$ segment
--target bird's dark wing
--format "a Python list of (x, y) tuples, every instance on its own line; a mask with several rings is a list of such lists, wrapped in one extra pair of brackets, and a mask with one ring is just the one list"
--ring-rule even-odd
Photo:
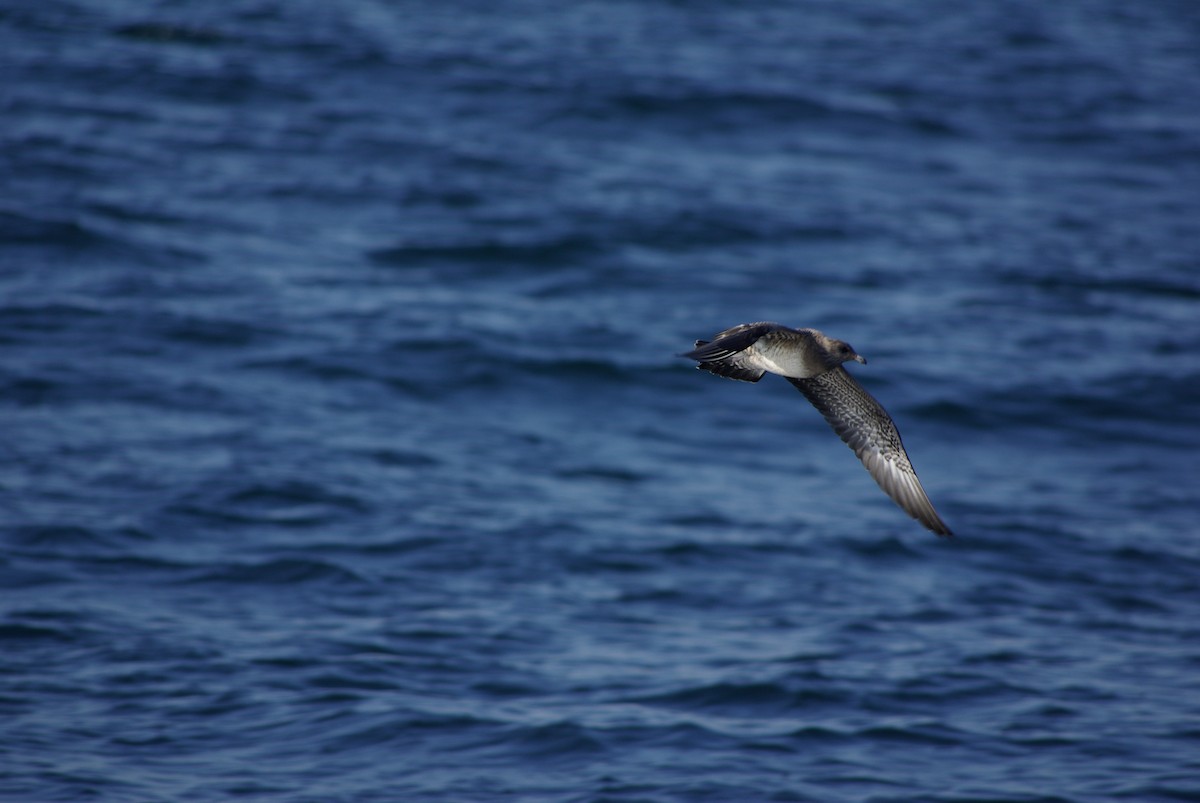
[(742, 352), (754, 345), (762, 336), (788, 328), (779, 324), (767, 322), (759, 322), (739, 325), (716, 334), (712, 341), (696, 340), (694, 349), (678, 356), (696, 360), (700, 363), (697, 367), (720, 376), (748, 382), (758, 382), (764, 374), (763, 369), (747, 365)]
[(921, 485), (908, 457), (895, 424), (883, 407), (841, 366), (808, 379), (786, 378), (817, 408), (841, 439), (849, 445), (881, 488), (908, 514), (938, 535), (951, 536), (952, 532), (937, 513)]

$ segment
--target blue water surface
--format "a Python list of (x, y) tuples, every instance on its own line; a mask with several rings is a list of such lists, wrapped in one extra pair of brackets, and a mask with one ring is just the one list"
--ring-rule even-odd
[[(1200, 6), (1187, 2), (580, 2), (0, 1), (0, 798), (21, 801), (1200, 801)], [(722, 381), (673, 356), (724, 327), (757, 319), (819, 328), (850, 343), (871, 362), (850, 369), (893, 413), (926, 489), (958, 538), (936, 539), (892, 504), (807, 402), (776, 376), (755, 385)]]

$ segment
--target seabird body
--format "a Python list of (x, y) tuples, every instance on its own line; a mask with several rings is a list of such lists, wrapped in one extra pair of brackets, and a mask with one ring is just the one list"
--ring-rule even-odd
[(698, 369), (741, 381), (758, 382), (766, 372), (783, 376), (813, 404), (843, 441), (853, 450), (878, 484), (902, 509), (937, 535), (952, 536), (951, 530), (940, 518), (922, 487), (908, 457), (895, 424), (886, 411), (841, 365), (850, 360), (865, 364), (866, 360), (844, 341), (833, 339), (814, 329), (794, 329), (770, 321), (738, 325), (715, 335), (711, 341), (696, 340), (694, 349), (680, 356), (699, 361)]

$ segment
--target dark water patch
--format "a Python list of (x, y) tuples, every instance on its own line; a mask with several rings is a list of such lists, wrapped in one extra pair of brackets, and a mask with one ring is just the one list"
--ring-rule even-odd
[(86, 206), (89, 212), (112, 221), (136, 224), (149, 224), (165, 226), (178, 226), (190, 222), (191, 218), (182, 214), (169, 212), (158, 206), (140, 205), (132, 202), (120, 203), (108, 201), (94, 201)]
[(26, 214), (3, 211), (0, 215), (0, 236), (11, 245), (47, 245), (64, 249), (102, 251), (125, 246), (121, 241), (106, 237), (98, 231), (75, 220), (38, 217)]
[(393, 448), (367, 450), (365, 454), (373, 461), (381, 465), (389, 467), (427, 469), (442, 464), (436, 456), (426, 453)]
[(956, 401), (945, 399), (940, 399), (909, 407), (908, 412), (913, 415), (932, 422), (977, 429), (993, 429), (996, 424), (993, 414), (989, 409), (967, 401)]
[[(1116, 593), (1103, 593), (1097, 598), (1114, 612), (1133, 613), (1167, 613), (1172, 608), (1144, 594), (1114, 592)], [(1195, 586), (1200, 589), (1200, 581), (1196, 581)]]
[(657, 562), (651, 557), (623, 551), (601, 550), (591, 550), (585, 554), (578, 554), (568, 558), (563, 568), (572, 572), (587, 575), (597, 572), (630, 573), (652, 572)]
[[(102, 366), (83, 368), (54, 365), (15, 377), (0, 377), (0, 390), (8, 391), (8, 398), (18, 407), (55, 409), (60, 412), (87, 411), (95, 418), (107, 418), (115, 424), (122, 420), (129, 424), (132, 419), (112, 414), (117, 411), (127, 414), (129, 405), (146, 414), (161, 413), (179, 400), (186, 400), (189, 406), (211, 409), (210, 402), (222, 397), (219, 390), (208, 386), (188, 383), (180, 386), (163, 385), (161, 378), (142, 374), (133, 369), (120, 372), (120, 377), (107, 380)], [(78, 413), (84, 417), (89, 413)], [(101, 411), (110, 413), (107, 417)]]
[(11, 623), (0, 623), (0, 642), (7, 643), (14, 649), (25, 643), (52, 641), (68, 643), (73, 643), (77, 636), (69, 631), (59, 628), (15, 622)]
[(405, 650), (397, 647), (393, 642), (381, 638), (377, 640), (364, 640), (360, 639), (338, 640), (330, 646), (330, 651), (344, 657), (378, 662), (385, 664), (392, 659), (401, 657), (406, 654)]
[[(932, 702), (941, 701), (949, 702), (954, 701), (961, 705), (976, 704), (986, 702), (1020, 700), (1034, 692), (1030, 686), (1021, 686), (1016, 681), (1003, 679), (986, 674), (981, 670), (964, 671), (960, 670), (948, 670), (929, 674), (920, 678), (899, 682), (891, 693), (879, 701), (881, 710), (904, 710), (915, 711)], [(1010, 650), (1008, 655), (992, 652), (984, 661), (965, 659), (963, 663), (981, 666), (994, 665), (1007, 665), (1026, 662), (1031, 656), (1027, 654), (1012, 655)]]
[(306, 703), (315, 707), (325, 708), (339, 713), (328, 713), (324, 721), (335, 721), (344, 717), (343, 711), (349, 709), (371, 698), (372, 694), (338, 690), (314, 694), (306, 698)]
[(446, 749), (464, 749), (482, 744), (503, 743), (502, 728), (494, 721), (463, 714), (442, 714), (414, 711), (395, 715), (388, 720), (364, 728), (335, 730), (325, 741), (320, 753), (335, 754), (351, 751), (371, 750), (386, 746), (397, 747), (420, 744), (430, 739), (439, 739)]
[(82, 549), (109, 548), (116, 546), (112, 539), (100, 531), (75, 525), (31, 525), (19, 527), (10, 531), (9, 542), (19, 548), (56, 552)]
[(249, 370), (262, 371), (277, 371), (323, 382), (353, 381), (391, 381), (394, 385), (398, 380), (387, 380), (387, 372), (383, 372), (375, 363), (361, 355), (346, 354), (315, 354), (279, 357), (264, 359), (253, 357), (242, 366)]
[(367, 673), (359, 666), (354, 672), (328, 673), (314, 676), (306, 680), (306, 684), (316, 689), (328, 690), (332, 689), (339, 690), (351, 689), (366, 692), (383, 692), (396, 690), (401, 688), (400, 684), (380, 673), (374, 678), (363, 677)]
[(1031, 429), (1105, 436), (1107, 442), (1151, 442), (1169, 445), (1173, 439), (1161, 425), (1177, 419), (1178, 412), (1200, 389), (1200, 375), (1192, 373), (1177, 374), (1165, 382), (1160, 374), (1134, 370), (1120, 375), (1086, 383), (1068, 378), (1054, 382), (1019, 383), (1009, 387), (971, 394), (962, 400), (940, 399), (912, 406), (909, 410), (921, 419), (941, 424), (997, 432), (1011, 432)]
[(695, 592), (677, 587), (638, 587), (624, 589), (618, 592), (616, 600), (619, 604), (649, 608), (661, 606), (666, 607), (683, 604), (693, 596)]
[(1200, 299), (1200, 283), (1181, 276), (1177, 278), (1158, 275), (1129, 276), (1059, 272), (1048, 274), (1021, 271), (1002, 273), (996, 277), (999, 282), (1025, 287), (1032, 287), (1076, 300), (1087, 294), (1096, 293), (1128, 298), (1142, 296), (1153, 298), (1195, 300)]
[(1189, 577), (1200, 579), (1200, 555), (1189, 555), (1178, 552), (1154, 550), (1135, 543), (1122, 543), (1104, 554), (1120, 567), (1122, 572), (1136, 572), (1143, 571), (1150, 575), (1173, 575), (1181, 579)]
[(94, 529), (57, 525), (23, 527), (10, 542), (10, 550), (21, 557), (21, 565), (39, 566), (39, 570), (26, 580), (35, 584), (58, 582), (88, 577), (137, 576), (144, 578), (169, 578), (191, 567), (188, 563), (160, 557), (145, 551), (154, 544), (139, 536), (131, 536), (126, 529)]
[(296, 655), (291, 653), (286, 655), (273, 655), (268, 657), (256, 656), (249, 659), (250, 664), (272, 669), (279, 669), (287, 671), (302, 670), (324, 666), (325, 659), (311, 654)]
[(269, 336), (280, 336), (278, 329), (267, 328), (260, 322), (210, 316), (189, 316), (177, 315), (154, 321), (148, 321), (151, 335), (158, 333), (172, 342), (186, 346), (207, 347), (240, 350), (259, 345)]
[[(577, 380), (589, 380), (597, 383), (610, 384), (616, 380), (635, 380), (639, 373), (619, 363), (617, 356), (607, 359), (535, 357), (531, 356), (512, 362), (513, 367), (538, 376), (551, 377), (566, 382)], [(502, 370), (503, 363), (492, 363)], [(532, 349), (530, 344), (526, 347)]]
[(340, 586), (367, 585), (367, 581), (357, 573), (331, 561), (323, 560), (277, 559), (254, 563), (230, 565), (214, 570), (206, 570), (194, 576), (188, 582), (192, 584), (209, 584), (245, 586), (331, 585)]
[(42, 374), (0, 378), (0, 389), (15, 406), (31, 408), (64, 406), (81, 403), (90, 394), (94, 402), (102, 393), (110, 401), (119, 401), (126, 397), (127, 388), (118, 390), (111, 385), (101, 386), (102, 390), (98, 392), (94, 380), (89, 377), (81, 377), (75, 372), (52, 369)]
[(577, 235), (559, 238), (549, 237), (531, 242), (511, 242), (497, 241), (474, 244), (457, 244), (444, 246), (426, 245), (400, 246), (369, 251), (367, 255), (374, 263), (384, 266), (403, 268), (434, 266), (466, 269), (473, 273), (480, 270), (481, 265), (510, 266), (516, 268), (527, 268), (532, 265), (548, 266), (568, 265), (585, 258), (597, 249), (597, 242)]
[(504, 737), (505, 752), (512, 751), (527, 759), (533, 759), (552, 767), (557, 764), (573, 762), (582, 756), (600, 756), (606, 753), (604, 741), (596, 737), (590, 729), (575, 722), (563, 721), (538, 725), (517, 727), (509, 730)]
[(923, 745), (949, 747), (962, 745), (965, 736), (950, 727), (931, 722), (925, 722), (904, 726), (893, 725), (865, 727), (854, 732), (855, 737), (878, 743), (918, 743)]
[(214, 400), (216, 387), (177, 366), (155, 364), (156, 358), (172, 355), (192, 363), (194, 355), (182, 355), (175, 349), (205, 344), (230, 348), (246, 347), (257, 328), (224, 322), (210, 324), (202, 318), (189, 320), (170, 316), (145, 316), (115, 307), (109, 309), (61, 304), (0, 308), (0, 343), (29, 346), (43, 352), (43, 359), (16, 366), (10, 376), (0, 376), (0, 382), (7, 382), (13, 398), (28, 405), (58, 403), (86, 406), (103, 400), (126, 401), (171, 406), (183, 398), (207, 408)]
[(103, 321), (109, 319), (110, 313), (101, 307), (75, 302), (54, 302), (38, 304), (10, 303), (0, 307), (0, 336), (10, 337), (9, 333), (27, 333), (36, 337), (75, 330), (82, 325), (94, 327), (98, 321)]
[[(727, 543), (686, 540), (662, 542), (647, 546), (594, 548), (583, 554), (572, 554), (568, 564), (572, 570), (582, 573), (599, 572), (634, 573), (651, 570), (656, 566), (666, 564), (682, 569), (721, 565), (736, 565), (740, 562), (757, 563), (765, 555), (772, 555), (778, 553), (778, 545), (769, 540), (748, 539), (745, 543), (739, 542)], [(684, 528), (690, 527), (689, 518), (684, 517)]]
[(1000, 666), (1013, 665), (1018, 665), (1027, 660), (1030, 656), (1028, 652), (1011, 648), (996, 648), (968, 655), (963, 658), (964, 665), (981, 665), (985, 666), (992, 665)]
[(136, 578), (142, 583), (158, 582), (169, 583), (185, 577), (188, 571), (194, 569), (194, 565), (186, 562), (168, 559), (146, 554), (140, 554), (128, 547), (89, 552), (76, 550), (65, 552), (52, 552), (30, 555), (45, 561), (54, 561), (63, 567), (63, 571), (77, 581), (84, 578), (99, 580), (116, 580)]
[(651, 478), (647, 475), (622, 466), (591, 465), (568, 468), (559, 470), (556, 474), (566, 480), (597, 481), (619, 485), (629, 485), (641, 483)]
[[(660, 520), (661, 524), (671, 527), (677, 527), (686, 530), (698, 529), (709, 530), (726, 528), (734, 526), (737, 522), (715, 510), (694, 509), (667, 517)], [(706, 547), (695, 543), (670, 545), (666, 550), (679, 557), (685, 557), (707, 551)]]
[[(469, 341), (453, 338), (449, 333), (445, 339), (412, 338), (392, 344), (382, 351), (313, 351), (309, 353), (265, 358), (251, 357), (242, 365), (246, 370), (269, 372), (320, 384), (344, 383), (348, 386), (358, 383), (370, 383), (414, 399), (441, 399), (449, 389), (458, 390), (469, 387), (480, 389), (497, 387), (503, 384), (502, 368), (485, 360)], [(457, 372), (451, 383), (447, 381), (446, 368), (453, 365)]]
[(38, 555), (33, 555), (34, 561), (19, 560), (14, 557), (0, 559), (0, 586), (14, 590), (29, 589), (62, 583), (70, 583), (74, 578), (60, 567), (53, 567), (42, 564)]
[(278, 527), (311, 528), (323, 526), (348, 517), (353, 518), (370, 511), (371, 504), (361, 495), (337, 491), (308, 480), (288, 480), (253, 482), (236, 488), (216, 488), (188, 494), (188, 498), (172, 503), (168, 509), (169, 513), (187, 518), (240, 525), (266, 525)]
[(316, 552), (323, 555), (336, 555), (361, 556), (373, 559), (396, 556), (418, 555), (425, 553), (454, 548), (455, 541), (453, 533), (406, 536), (368, 541), (338, 541), (320, 542), (297, 549), (298, 553)]
[[(580, 289), (581, 283), (608, 290), (618, 278), (628, 284), (654, 286), (643, 270), (629, 265), (623, 253), (633, 247), (669, 250), (688, 254), (720, 246), (755, 245), (768, 238), (778, 242), (807, 243), (842, 240), (862, 234), (840, 219), (794, 219), (765, 202), (759, 208), (745, 209), (735, 201), (714, 209), (646, 211), (638, 217), (594, 221), (594, 213), (580, 212), (583, 219), (567, 233), (542, 231), (538, 223), (480, 221), (476, 229), (499, 231), (491, 236), (465, 232), (454, 244), (414, 244), (371, 250), (367, 255), (375, 264), (406, 269), (414, 278), (451, 277), (496, 280), (508, 275), (530, 285), (530, 292), (548, 298), (567, 296), (567, 288)], [(686, 272), (687, 264), (675, 262), (679, 272)], [(528, 233), (504, 233), (505, 229)], [(591, 269), (581, 274), (582, 266)]]
[(651, 696), (630, 698), (630, 702), (695, 712), (704, 712), (728, 716), (751, 717), (768, 713), (775, 716), (790, 712), (807, 711), (827, 706), (843, 705), (851, 701), (851, 696), (847, 691), (835, 689), (830, 683), (821, 689), (804, 688), (800, 689), (776, 682), (721, 682), (688, 688)]
[[(841, 242), (857, 237), (869, 237), (874, 233), (843, 219), (799, 219), (781, 212), (767, 202), (758, 208), (748, 209), (739, 204), (730, 202), (704, 211), (683, 211), (644, 221), (635, 230), (616, 233), (622, 240), (670, 250), (684, 256), (718, 247), (729, 248), (755, 245), (767, 240), (798, 246)], [(680, 263), (680, 268), (686, 276), (687, 263)], [(731, 278), (739, 274), (731, 270)]]
[[(934, 803), (1079, 803), (1079, 798), (1054, 795), (1022, 790), (1015, 790), (1010, 792), (998, 794), (990, 791), (975, 793), (944, 793), (931, 795), (929, 799)], [(901, 798), (896, 798), (894, 803), (901, 803)]]
[(118, 234), (122, 226), (97, 225), (98, 221), (86, 222), (82, 219), (42, 217), (10, 212), (0, 212), (0, 239), (7, 241), (12, 251), (9, 259), (27, 269), (51, 261), (102, 258), (122, 263), (166, 268), (194, 264), (202, 260), (200, 252), (174, 243), (155, 243), (129, 233)]
[(616, 94), (607, 100), (612, 109), (606, 113), (599, 108), (591, 113), (618, 118), (635, 117), (647, 126), (683, 126), (693, 135), (700, 131), (703, 137), (727, 136), (748, 130), (791, 129), (828, 126), (856, 131), (861, 136), (894, 135), (957, 136), (964, 132), (951, 118), (918, 112), (898, 111), (893, 107), (840, 101), (808, 95), (741, 88), (680, 87), (673, 84), (654, 90)]
[(844, 542), (846, 549), (862, 556), (890, 563), (895, 561), (924, 560), (927, 556), (923, 550), (918, 549), (910, 542), (896, 536), (886, 536), (868, 540), (860, 539), (848, 539)]
[(1174, 783), (1167, 781), (1148, 784), (1132, 785), (1122, 790), (1115, 796), (1119, 799), (1154, 801), (1160, 800), (1167, 801), (1186, 801), (1192, 803), (1200, 800), (1200, 785), (1191, 776), (1182, 776)]
[[(269, 104), (311, 101), (312, 95), (306, 82), (287, 81), (279, 73), (279, 64), (266, 53), (262, 42), (249, 42), (243, 38), (202, 46), (192, 45), (192, 54), (134, 37), (114, 37), (126, 43), (126, 58), (87, 63), (80, 59), (67, 60), (58, 70), (58, 77), (78, 92), (95, 92), (102, 98), (111, 95), (97, 90), (128, 82), (130, 90), (120, 95), (125, 100), (141, 100), (140, 106), (158, 101), (162, 108), (174, 110), (176, 102), (186, 108), (206, 104), (222, 107), (247, 103)], [(253, 53), (256, 49), (260, 58), (251, 60), (236, 58), (239, 53)], [(204, 58), (211, 53), (224, 52), (228, 58), (218, 59)], [(190, 133), (209, 133), (213, 126), (203, 126)], [(114, 43), (115, 50), (123, 50)], [(194, 54), (201, 58), (188, 58)]]
[(512, 679), (491, 679), (472, 685), (473, 690), (488, 698), (503, 700), (518, 700), (528, 698), (541, 693), (543, 688), (534, 684), (526, 679)]
[(235, 41), (226, 33), (213, 29), (166, 22), (147, 21), (119, 25), (113, 29), (116, 35), (131, 40), (162, 44), (180, 44), (203, 47), (225, 44)]
[(250, 509), (277, 510), (281, 508), (287, 509), (294, 505), (327, 507), (355, 512), (361, 512), (367, 509), (362, 500), (356, 496), (334, 492), (312, 483), (297, 480), (279, 483), (251, 485), (231, 493), (228, 499), (232, 505)]

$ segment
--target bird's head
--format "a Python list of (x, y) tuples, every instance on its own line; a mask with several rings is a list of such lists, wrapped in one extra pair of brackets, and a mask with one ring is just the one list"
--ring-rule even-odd
[(851, 360), (864, 364), (867, 362), (866, 358), (857, 353), (848, 343), (840, 340), (832, 340), (829, 349), (829, 353), (831, 354), (838, 365)]

